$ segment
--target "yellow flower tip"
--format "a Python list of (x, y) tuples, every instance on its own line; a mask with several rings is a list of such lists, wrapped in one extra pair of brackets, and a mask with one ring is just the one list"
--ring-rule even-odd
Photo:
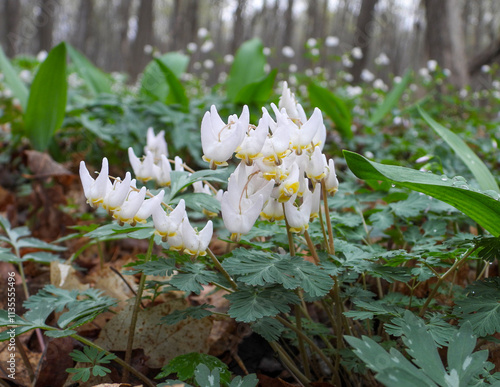
[(169, 249), (173, 251), (179, 251), (183, 250), (183, 246), (175, 246), (171, 245)]
[(232, 233), (230, 237), (230, 240), (234, 242), (239, 242), (241, 240), (241, 236), (243, 236), (239, 233)]

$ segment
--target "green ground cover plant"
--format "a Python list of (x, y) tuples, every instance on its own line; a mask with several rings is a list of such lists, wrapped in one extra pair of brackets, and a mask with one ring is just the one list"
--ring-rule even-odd
[[(236, 376), (222, 360), (203, 351), (184, 351), (146, 369), (137, 369), (132, 360), (138, 347), (151, 356), (143, 335), (145, 321), (157, 319), (145, 329), (168, 331), (196, 321), (199, 332), (217, 322), (233, 322), (263, 337), (288, 373), (289, 381), (307, 386), (319, 381), (333, 385), (500, 386), (499, 368), (487, 349), (495, 349), (500, 328), (498, 260), (500, 253), (500, 192), (498, 186), (498, 119), (487, 107), (499, 101), (494, 91), (480, 97), (463, 97), (451, 91), (437, 96), (435, 86), (447, 77), (438, 67), (430, 84), (409, 71), (388, 90), (365, 85), (353, 95), (352, 86), (339, 80), (334, 87), (321, 75), (294, 75), (289, 85), (289, 75), (266, 69), (262, 43), (256, 39), (244, 43), (237, 53), (226, 81), (209, 91), (196, 78), (184, 79), (190, 57), (176, 52), (153, 59), (134, 88), (94, 67), (83, 55), (64, 42), (54, 48), (42, 64), (34, 64), (34, 78), (29, 86), (17, 76), (25, 62), (10, 62), (0, 51), (0, 69), (6, 77), (0, 89), (10, 91), (0, 97), (0, 123), (10, 126), (1, 139), (4, 150), (0, 159), (21, 198), (62, 185), (53, 172), (33, 180), (14, 170), (22, 167), (22, 149), (36, 149), (55, 162), (66, 162), (80, 177), (73, 191), (88, 204), (79, 207), (73, 197), (57, 208), (71, 219), (71, 229), (48, 242), (34, 236), (27, 226), (16, 226), (0, 215), (0, 260), (18, 271), (24, 292), (22, 308), (0, 310), (0, 340), (8, 341), (11, 326), (17, 336), (32, 332), (43, 349), (48, 339), (80, 342), (67, 355), (76, 363), (66, 370), (74, 382), (117, 374), (123, 382), (139, 381), (145, 385), (256, 386), (259, 380), (253, 372)], [(44, 267), (69, 273), (97, 271), (99, 277), (113, 260), (111, 251), (124, 250), (127, 243), (135, 247), (128, 262), (120, 262), (117, 275), (133, 290), (121, 300), (94, 287), (65, 289), (61, 278), (31, 291), (25, 268)], [(85, 329), (110, 312), (124, 334), (122, 349), (112, 348), (110, 342), (85, 336)], [(34, 381), (35, 371), (24, 353), (24, 366)], [(419, 98), (410, 85), (423, 84)], [(164, 308), (183, 299), (183, 307)], [(177, 337), (158, 338), (173, 345)], [(57, 98), (46, 97), (50, 85)]]

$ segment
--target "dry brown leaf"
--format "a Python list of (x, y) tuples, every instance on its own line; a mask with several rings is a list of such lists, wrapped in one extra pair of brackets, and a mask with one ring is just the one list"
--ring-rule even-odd
[[(151, 368), (161, 368), (176, 356), (192, 352), (207, 353), (209, 348), (208, 339), (212, 326), (212, 320), (208, 318), (197, 320), (189, 318), (182, 321), (175, 325), (160, 324), (160, 319), (174, 311), (186, 308), (186, 300), (171, 300), (170, 302), (161, 304), (145, 310), (140, 310), (138, 317), (134, 339), (133, 349), (140, 348), (144, 350), (145, 355), (149, 357), (145, 364)], [(96, 343), (111, 351), (126, 351), (131, 314), (134, 305), (130, 302), (123, 310), (111, 319), (101, 331)]]
[[(102, 269), (93, 271), (91, 274), (86, 277), (86, 281), (95, 284), (92, 286), (105, 292), (103, 293), (108, 296), (116, 299), (119, 301), (125, 301), (134, 296), (134, 295), (130, 289), (119, 275), (112, 270), (108, 263)], [(132, 288), (136, 290), (138, 286), (133, 282), (133, 277), (125, 276), (125, 277)]]
[(83, 284), (80, 279), (77, 275), (77, 271), (70, 265), (53, 261), (50, 264), (50, 280), (51, 284), (59, 288), (69, 290), (78, 290), (82, 291), (89, 288), (89, 284)]
[(74, 348), (75, 340), (69, 337), (62, 337), (64, 338), (53, 339), (49, 340), (45, 353), (42, 359), (42, 363), (37, 368), (37, 377), (35, 387), (53, 386), (59, 386), (63, 385), (67, 378), (66, 369), (73, 367), (74, 362), (73, 361), (69, 354)]
[(49, 154), (40, 152), (33, 150), (26, 150), (25, 153), (27, 157), (27, 164), (29, 168), (34, 174), (30, 177), (37, 178), (44, 178), (57, 176), (61, 176), (74, 177), (74, 176), (70, 171), (60, 164), (53, 160)]

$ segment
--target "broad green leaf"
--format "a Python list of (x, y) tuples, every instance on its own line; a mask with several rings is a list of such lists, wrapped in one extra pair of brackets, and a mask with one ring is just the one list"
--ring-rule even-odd
[(251, 325), (253, 331), (259, 334), (263, 337), (268, 341), (277, 341), (281, 335), (285, 328), (279, 321), (270, 317), (263, 317)]
[(450, 343), (447, 353), (448, 366), (449, 370), (456, 370), (460, 380), (460, 386), (468, 386), (472, 376), (480, 374), (488, 357), (488, 351), (486, 350), (480, 351), (473, 353), (476, 343), (476, 338), (473, 334), (470, 323), (465, 323), (455, 334)]
[(254, 38), (242, 44), (240, 48), (237, 51), (232, 65), (230, 71), (228, 79), (226, 83), (227, 89), (227, 96), (229, 100), (235, 102), (239, 92), (246, 86), (266, 76), (264, 68), (266, 62), (266, 58), (263, 52), (263, 45), (260, 39)]
[(496, 237), (500, 235), (500, 202), (485, 194), (471, 190), (459, 180), (450, 179), (446, 177), (407, 168), (373, 162), (356, 153), (344, 150), (344, 156), (351, 171), (360, 179), (387, 181), (434, 197), (453, 206), (475, 221)]
[(80, 76), (85, 82), (87, 86), (94, 95), (102, 93), (111, 93), (111, 81), (108, 75), (95, 66), (81, 53), (68, 43), (66, 42), (65, 44), (70, 58), (75, 66), (76, 70)]
[(327, 89), (310, 82), (308, 86), (308, 91), (311, 105), (317, 107), (327, 114), (334, 123), (338, 131), (346, 138), (352, 138), (353, 134), (351, 129), (352, 119), (351, 114), (345, 102), (340, 98)]
[(23, 112), (27, 110), (26, 109), (28, 98), (28, 90), (15, 71), (12, 66), (9, 60), (6, 56), (1, 46), (0, 47), (0, 70), (4, 75), (4, 80), (3, 80), (12, 91), (14, 96), (19, 99)]
[(412, 74), (410, 70), (408, 70), (402, 79), (387, 95), (383, 102), (376, 108), (371, 117), (369, 121), (369, 126), (374, 126), (380, 122), (391, 110), (398, 102), (410, 82), (412, 78)]
[(259, 381), (255, 374), (250, 374), (248, 375), (247, 375), (242, 378), (241, 376), (237, 376), (232, 380), (230, 385), (228, 386), (231, 387), (256, 387), (259, 382)]
[(290, 312), (290, 305), (299, 303), (300, 299), (293, 291), (289, 291), (280, 286), (263, 288), (245, 287), (241, 286), (237, 292), (229, 294), (225, 296), (231, 303), (228, 314), (237, 321), (248, 322), (255, 321), (267, 316), (272, 317), (280, 313), (286, 313)]
[(168, 105), (169, 104), (179, 104), (183, 109), (187, 111), (189, 107), (189, 100), (186, 95), (184, 87), (176, 76), (174, 72), (164, 63), (160, 59), (155, 59), (155, 60), (163, 74), (165, 80), (169, 86), (170, 90), (166, 98), (163, 102)]
[(454, 151), (469, 169), (472, 173), (483, 191), (490, 190), (500, 192), (499, 187), (494, 177), (486, 165), (482, 161), (467, 145), (460, 137), (437, 122), (419, 107), (418, 110), (421, 116), (431, 127)]
[(183, 267), (183, 273), (176, 274), (168, 283), (180, 290), (190, 293), (191, 292), (198, 294), (203, 290), (203, 285), (218, 281), (218, 277), (216, 273), (207, 270), (204, 264), (196, 262), (197, 263), (186, 263)]
[(277, 73), (277, 69), (274, 69), (266, 76), (262, 79), (244, 86), (237, 94), (234, 101), (236, 103), (242, 104), (261, 103), (265, 103), (270, 97), (273, 91), (274, 84)]
[(145, 96), (154, 100), (165, 102), (170, 92), (169, 84), (165, 80), (164, 75), (157, 62), (160, 61), (172, 71), (178, 79), (186, 71), (189, 61), (189, 57), (183, 54), (176, 52), (171, 52), (163, 55), (150, 62), (146, 67), (142, 76), (140, 93)]
[(55, 132), (62, 124), (65, 113), (67, 94), (66, 65), (66, 48), (65, 43), (61, 43), (50, 51), (49, 55), (40, 66), (31, 86), (26, 111), (24, 118), (25, 122), (25, 132), (33, 147), (37, 150), (42, 151), (46, 150), (52, 137)]
[(204, 364), (199, 364), (195, 371), (195, 379), (198, 385), (206, 387), (221, 387), (220, 380), (220, 374), (217, 368), (211, 370)]

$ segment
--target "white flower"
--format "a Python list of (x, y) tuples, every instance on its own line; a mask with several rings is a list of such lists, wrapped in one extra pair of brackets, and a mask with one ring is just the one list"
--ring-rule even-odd
[(290, 126), (296, 126), (287, 116), (276, 110), (275, 111), (277, 118), (277, 123), (273, 121), (266, 109), (263, 107), (263, 115), (262, 119), (266, 120), (267, 125), (271, 130), (272, 134), (267, 137), (265, 141), (261, 152), (262, 152), (264, 162), (271, 164), (273, 163), (277, 165), (281, 164), (281, 160), (291, 151), (289, 150), (291, 130)]
[(341, 60), (343, 66), (349, 68), (353, 66), (353, 63), (351, 59), (346, 55), (342, 55)]
[(191, 53), (196, 51), (198, 47), (198, 45), (194, 42), (190, 42), (189, 44), (188, 42), (186, 49), (187, 47), (187, 51)]
[(312, 195), (305, 195), (302, 203), (300, 207), (296, 207), (293, 200), (288, 201), (284, 205), (286, 219), (292, 233), (300, 233), (308, 229), (311, 212), (312, 204)]
[(297, 106), (298, 104), (293, 93), (291, 91), (286, 81), (284, 81), (282, 85), (282, 94), (279, 99), (279, 111), (285, 109), (287, 115), (291, 119), (297, 124), (300, 118)]
[(153, 207), (152, 215), (154, 227), (155, 227), (156, 233), (160, 235), (164, 240), (168, 237), (172, 237), (176, 235), (181, 223), (186, 215), (185, 206), (185, 201), (181, 199), (175, 209), (167, 215), (164, 209), (160, 206)]
[(253, 226), (261, 211), (265, 201), (269, 198), (275, 183), (273, 179), (269, 181), (259, 176), (259, 169), (254, 167), (247, 167), (244, 163), (240, 163), (229, 179), (227, 191), (223, 194), (221, 204), (221, 212), (225, 227), (232, 233), (231, 238), (234, 240), (239, 240), (240, 236), (249, 232)]
[(146, 182), (152, 179), (154, 179), (158, 176), (159, 172), (159, 167), (155, 163), (155, 157), (153, 153), (149, 151), (146, 152), (146, 157), (141, 161), (135, 154), (132, 147), (129, 147), (128, 150), (129, 161), (134, 171), (136, 178), (141, 181)]
[(146, 44), (143, 49), (145, 54), (147, 54), (148, 55), (153, 53), (153, 49), (152, 45), (148, 44)]
[(372, 73), (367, 69), (363, 69), (360, 76), (363, 81), (367, 82), (371, 82), (373, 81), (375, 77), (373, 73)]
[(363, 89), (359, 86), (347, 86), (346, 89), (346, 94), (351, 98), (353, 98), (363, 93)]
[(272, 197), (270, 197), (264, 206), (264, 207), (260, 213), (260, 216), (264, 219), (270, 221), (278, 221), (284, 219), (283, 204), (276, 199)]
[(145, 154), (149, 151), (154, 154), (155, 161), (160, 159), (161, 155), (165, 155), (168, 159), (168, 151), (167, 144), (165, 138), (165, 133), (162, 129), (156, 136), (152, 127), (149, 127), (147, 131), (147, 143), (144, 149)]
[(427, 68), (432, 72), (436, 70), (438, 65), (438, 62), (436, 60), (432, 60), (432, 59), (427, 62)]
[(209, 220), (204, 228), (200, 231), (195, 230), (191, 225), (187, 216), (182, 223), (182, 237), (184, 249), (184, 253), (195, 256), (204, 256), (211, 240), (213, 233), (213, 223)]
[(157, 173), (156, 178), (155, 178), (157, 183), (161, 186), (169, 186), (171, 181), (171, 177), (170, 173), (172, 170), (170, 163), (165, 155), (161, 155), (160, 160), (160, 162), (158, 166), (159, 167), (156, 171)]
[(360, 47), (355, 47), (351, 50), (351, 54), (353, 58), (357, 59), (361, 59), (363, 57), (363, 53)]
[(94, 180), (91, 176), (87, 169), (84, 161), (81, 161), (80, 166), (80, 177), (87, 202), (93, 207), (103, 203), (105, 197), (108, 191), (111, 191), (112, 185), (109, 179), (109, 167), (107, 158), (103, 158), (101, 170), (98, 177)]
[(214, 44), (212, 40), (208, 40), (204, 42), (200, 48), (200, 51), (203, 53), (207, 53), (211, 51), (214, 47)]
[(376, 57), (374, 61), (376, 65), (383, 66), (387, 65), (390, 63), (390, 59), (388, 57), (385, 53), (381, 53)]
[(159, 206), (161, 209), (161, 205), (164, 195), (164, 190), (160, 190), (159, 193), (151, 198), (144, 200), (141, 206), (137, 212), (134, 217), (134, 222), (145, 223), (146, 221), (153, 213)]
[(234, 56), (230, 54), (226, 54), (224, 57), (224, 63), (229, 65), (233, 63), (234, 59)]
[(309, 189), (307, 189), (303, 196), (304, 196), (304, 201), (308, 195), (312, 195), (311, 203), (311, 207), (310, 220), (311, 221), (315, 218), (319, 217), (321, 198), (321, 183), (317, 183), (312, 193), (311, 193)]
[(254, 160), (262, 156), (261, 150), (262, 150), (268, 134), (269, 128), (268, 122), (265, 118), (261, 118), (257, 127), (253, 128), (249, 128), (241, 143), (236, 150), (236, 157), (243, 160), (247, 165), (252, 165)]
[(209, 69), (213, 69), (214, 65), (214, 61), (210, 59), (206, 59), (203, 63), (203, 65), (206, 69), (211, 70)]
[(201, 27), (203, 28), (199, 28), (197, 33), (198, 37), (198, 38), (202, 39), (208, 36), (209, 30), (208, 32), (207, 28)]
[(327, 173), (325, 178), (323, 182), (325, 185), (326, 189), (329, 194), (333, 195), (337, 192), (339, 183), (335, 172), (335, 168), (333, 158), (328, 161)]
[(288, 58), (293, 58), (295, 56), (295, 52), (292, 47), (288, 46), (284, 46), (282, 49), (282, 55)]
[(312, 47), (316, 46), (317, 42), (318, 41), (314, 38), (309, 38), (306, 43), (306, 44), (308, 47)]
[(299, 168), (298, 163), (294, 162), (289, 170), (289, 174), (288, 174), (287, 178), (282, 181), (278, 188), (279, 190), (279, 194), (278, 201), (281, 203), (289, 201), (292, 196), (296, 195), (299, 189), (300, 184), (299, 179)]
[[(292, 128), (291, 138), (290, 141), (292, 149), (294, 149), (296, 153), (300, 155), (302, 152), (304, 150), (312, 148), (313, 140), (318, 130), (322, 130), (324, 126), (322, 114), (321, 109), (315, 108), (313, 113), (311, 117), (302, 126), (298, 127), (297, 126)], [(324, 134), (320, 134), (317, 139), (320, 143)], [(325, 129), (325, 136), (326, 134), (326, 127)]]
[(373, 82), (373, 87), (380, 90), (387, 91), (388, 89), (387, 85), (379, 78)]
[(335, 36), (327, 36), (325, 40), (325, 45), (328, 47), (337, 47), (339, 44), (339, 38)]
[(318, 182), (323, 179), (326, 175), (327, 171), (327, 164), (325, 155), (321, 152), (320, 148), (315, 148), (314, 151), (310, 157), (309, 161), (306, 166), (306, 173), (309, 178), (314, 182)]
[(235, 115), (230, 116), (228, 120), (228, 124), (225, 124), (220, 117), (215, 106), (212, 105), (210, 112), (206, 112), (202, 120), (201, 127), (201, 141), (204, 154), (203, 159), (211, 165), (209, 166), (213, 169), (220, 165), (225, 166), (237, 148), (242, 142), (249, 125), (249, 111), (247, 106), (244, 106), (242, 114), (239, 118)]
[(37, 57), (38, 62), (42, 62), (46, 59), (48, 55), (47, 51), (43, 50), (38, 53), (36, 59)]
[(132, 184), (131, 173), (127, 172), (123, 181), (120, 179), (116, 179), (112, 185), (112, 189), (107, 192), (104, 198), (102, 205), (104, 209), (111, 213), (121, 206), (126, 199), (130, 190), (133, 183), (135, 185), (135, 180)]
[(481, 72), (486, 73), (490, 72), (491, 68), (489, 65), (484, 65), (482, 66), (481, 67)]
[(139, 191), (133, 190), (130, 191), (127, 198), (123, 204), (118, 208), (114, 211), (113, 216), (114, 219), (118, 220), (120, 224), (127, 223), (133, 224), (134, 226), (136, 222), (134, 218), (137, 213), (142, 205), (144, 201), (146, 193), (146, 187), (142, 187)]

